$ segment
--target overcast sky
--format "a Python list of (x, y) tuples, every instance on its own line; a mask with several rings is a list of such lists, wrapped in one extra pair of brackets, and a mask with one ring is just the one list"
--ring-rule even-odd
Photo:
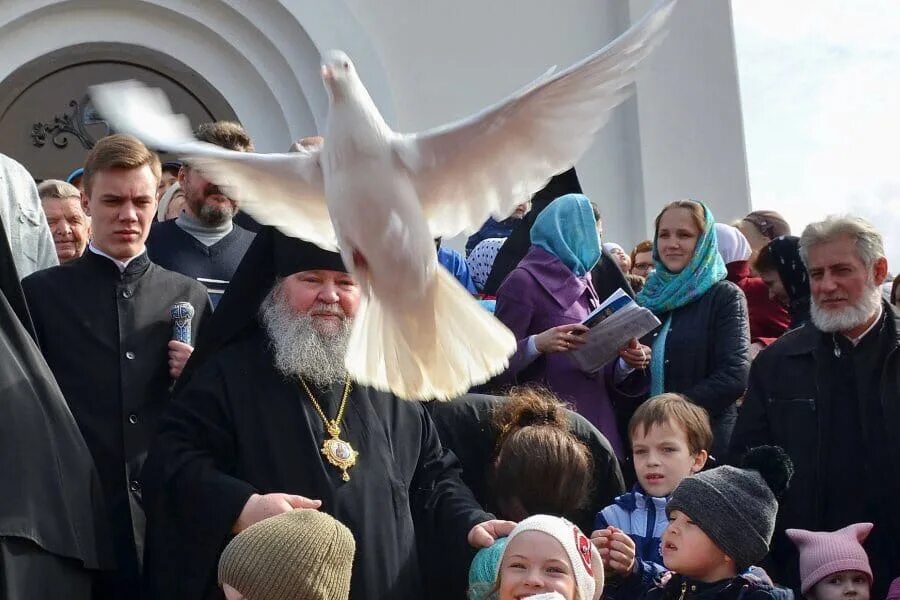
[(752, 204), (755, 209), (776, 209), (785, 215), (798, 235), (806, 223), (833, 213), (854, 213), (871, 220), (885, 236), (892, 272), (900, 272), (900, 51), (900, 2), (893, 0), (732, 0), (746, 139)]

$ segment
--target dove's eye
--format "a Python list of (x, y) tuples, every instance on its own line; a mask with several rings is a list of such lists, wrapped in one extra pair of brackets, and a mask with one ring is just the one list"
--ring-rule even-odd
[(348, 62), (344, 62), (343, 64), (343, 68), (346, 70), (350, 69), (349, 68), (349, 64)]

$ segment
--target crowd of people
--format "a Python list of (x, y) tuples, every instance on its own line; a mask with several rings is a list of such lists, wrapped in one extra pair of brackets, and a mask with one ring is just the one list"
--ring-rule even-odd
[[(254, 223), (222, 189), (187, 162), (163, 162), (136, 138), (116, 134), (101, 139), (68, 178), (35, 183), (21, 164), (0, 155), (0, 353), (0, 483), (0, 587), (8, 598), (287, 599), (552, 598), (569, 600), (666, 598), (816, 599), (900, 597), (900, 518), (892, 503), (900, 493), (900, 444), (892, 434), (900, 425), (900, 278), (890, 281), (883, 239), (875, 226), (856, 216), (835, 216), (807, 225), (798, 237), (775, 211), (755, 211), (732, 224), (717, 222), (708, 203), (674, 199), (655, 218), (652, 237), (627, 250), (608, 239), (598, 206), (582, 193), (574, 170), (559, 175), (505, 221), (490, 220), (467, 241), (465, 256), (434, 240), (440, 263), (514, 334), (519, 343), (505, 373), (448, 402), (409, 402), (351, 380), (342, 360), (363, 292), (338, 254)], [(587, 343), (589, 314), (618, 289), (657, 317), (659, 328), (625, 344), (601, 371), (585, 372), (570, 354)], [(198, 127), (197, 138), (233, 151), (253, 151), (253, 141), (237, 123), (215, 122)]]

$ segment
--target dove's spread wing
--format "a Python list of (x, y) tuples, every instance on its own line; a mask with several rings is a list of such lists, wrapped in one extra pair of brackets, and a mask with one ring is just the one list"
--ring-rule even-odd
[(306, 149), (302, 152), (283, 154), (260, 154), (236, 152), (195, 140), (186, 116), (173, 114), (170, 103), (163, 92), (136, 81), (123, 81), (93, 86), (90, 91), (95, 107), (117, 132), (131, 134), (140, 139), (150, 148), (170, 151), (185, 159), (211, 182), (221, 187), (226, 194), (240, 203), (240, 207), (261, 223), (275, 226), (288, 235), (308, 240), (328, 250), (337, 249), (336, 237), (326, 205), (318, 148)]
[(173, 113), (170, 102), (163, 91), (157, 88), (151, 88), (140, 82), (133, 80), (127, 80), (90, 86), (90, 95), (94, 106), (115, 132), (132, 135), (140, 139), (145, 145), (155, 150), (173, 150), (178, 146), (195, 140), (188, 118), (184, 115)]
[(606, 47), (564, 71), (554, 74), (548, 73), (507, 99), (467, 119), (419, 134), (399, 135), (393, 141), (395, 153), (411, 174), (433, 236), (451, 236), (476, 230), (490, 215), (505, 219), (519, 203), (526, 201), (554, 175), (571, 167), (591, 145), (595, 134), (609, 119), (611, 110), (628, 96), (636, 67), (663, 38), (663, 27), (677, 0), (660, 0), (652, 11)]
[(261, 154), (230, 151), (211, 144), (194, 142), (180, 146), (178, 152), (192, 168), (196, 168), (206, 179), (222, 188), (226, 195), (238, 201), (241, 208), (262, 224), (275, 226), (287, 235), (307, 240), (327, 250), (337, 250), (337, 239), (326, 204), (318, 149), (299, 152), (276, 154)]

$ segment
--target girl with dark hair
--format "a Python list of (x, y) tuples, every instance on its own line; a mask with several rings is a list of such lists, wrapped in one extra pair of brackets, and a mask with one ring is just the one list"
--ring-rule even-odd
[(811, 293), (808, 273), (799, 253), (799, 238), (794, 236), (783, 236), (772, 241), (759, 252), (754, 267), (768, 288), (770, 298), (788, 308), (790, 319), (789, 329), (794, 329), (803, 325), (810, 320), (810, 303)]
[[(510, 389), (508, 397), (469, 394), (449, 402), (432, 402), (425, 405), (434, 422), (443, 446), (459, 458), (463, 481), (487, 510), (514, 520), (519, 520), (533, 514), (544, 513), (565, 517), (585, 531), (590, 531), (596, 507), (609, 505), (625, 488), (618, 461), (609, 443), (599, 430), (580, 415), (570, 410), (547, 390), (531, 387), (519, 387)], [(436, 556), (427, 562), (430, 599), (448, 600), (466, 597), (461, 585), (475, 551), (471, 551), (464, 563), (449, 562), (445, 556)], [(423, 548), (431, 546), (426, 538)]]
[(510, 400), (498, 407), (493, 420), (494, 429), (499, 432), (495, 456), (490, 467), (489, 484), (498, 513), (506, 515), (508, 519), (517, 521), (533, 514), (547, 514), (564, 515), (574, 518), (579, 510), (587, 508), (592, 485), (593, 458), (587, 447), (571, 431), (564, 405), (549, 393), (533, 388), (521, 388), (512, 393)]
[(472, 490), (477, 500), (487, 509), (512, 520), (518, 520), (531, 514), (544, 513), (561, 515), (586, 528), (591, 527), (596, 506), (605, 506), (625, 488), (617, 460), (609, 442), (596, 427), (571, 410), (548, 390), (535, 386), (520, 386), (510, 389), (506, 397), (472, 394), (447, 402), (426, 404), (444, 446), (456, 454), (463, 468), (463, 480)]

